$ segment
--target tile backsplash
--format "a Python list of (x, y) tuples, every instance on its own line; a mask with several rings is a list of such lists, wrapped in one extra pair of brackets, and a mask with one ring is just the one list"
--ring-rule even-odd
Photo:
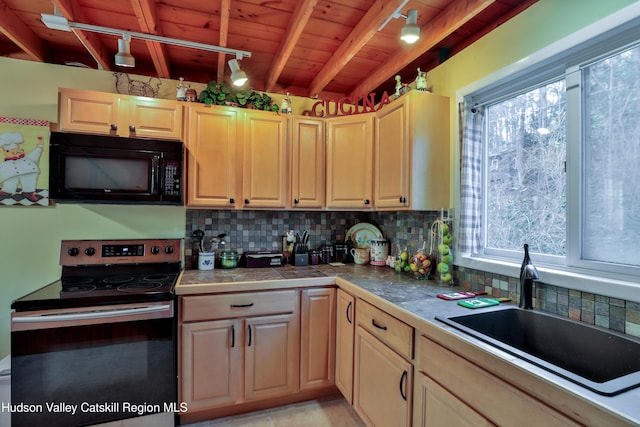
[[(534, 308), (561, 316), (606, 328), (619, 332), (640, 337), (640, 303), (564, 288), (539, 282), (535, 282)], [(483, 291), (495, 297), (509, 297), (516, 301), (519, 297), (518, 291), (519, 279), (461, 267), (456, 267), (456, 278), (461, 286), (472, 291)]]
[[(347, 211), (321, 211), (315, 212), (274, 211), (186, 210), (186, 255), (190, 255), (193, 245), (190, 238), (194, 230), (199, 229), (205, 231), (205, 241), (225, 232), (229, 248), (247, 250), (281, 250), (283, 234), (288, 230), (308, 230), (310, 234), (310, 247), (317, 247), (323, 244), (343, 241), (349, 228), (359, 222), (368, 222), (376, 225), (391, 243), (391, 253), (395, 254), (405, 247), (411, 250), (422, 247), (424, 241), (429, 245), (429, 233), (431, 225), (439, 216), (439, 212), (423, 211), (357, 212)], [(640, 337), (640, 303), (564, 288), (542, 283), (535, 283), (534, 307), (541, 310)], [(477, 270), (456, 267), (454, 272), (455, 280), (466, 289), (485, 292), (496, 297), (509, 297), (517, 301), (518, 296), (518, 279)], [(195, 268), (190, 256), (186, 256), (186, 269)]]

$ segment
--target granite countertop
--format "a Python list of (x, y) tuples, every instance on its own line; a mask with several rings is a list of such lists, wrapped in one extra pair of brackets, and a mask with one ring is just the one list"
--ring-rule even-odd
[[(601, 396), (562, 378), (459, 331), (437, 320), (435, 316), (446, 316), (470, 314), (474, 311), (461, 307), (454, 301), (448, 301), (435, 297), (440, 293), (446, 293), (466, 290), (461, 287), (440, 287), (435, 281), (414, 279), (409, 273), (397, 273), (389, 267), (348, 264), (339, 266), (321, 265), (299, 267), (291, 266), (260, 268), (215, 269), (211, 271), (184, 270), (175, 291), (179, 296), (200, 294), (279, 289), (285, 287), (301, 287), (338, 285), (353, 295), (368, 301), (409, 324), (418, 330), (427, 330), (436, 327), (455, 335), (477, 347), (536, 375), (576, 396), (615, 414), (635, 425), (640, 425), (640, 410), (636, 406), (640, 399), (640, 387), (612, 397)], [(502, 303), (497, 307), (487, 307), (484, 311), (499, 309), (506, 304)], [(515, 302), (505, 303), (514, 306)]]

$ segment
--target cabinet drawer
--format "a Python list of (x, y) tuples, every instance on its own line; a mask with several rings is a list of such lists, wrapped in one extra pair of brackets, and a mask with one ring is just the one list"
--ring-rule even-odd
[(413, 357), (413, 328), (401, 321), (372, 305), (358, 299), (356, 306), (356, 319), (357, 323), (392, 348), (397, 352), (410, 361)]
[(297, 306), (298, 290), (283, 290), (281, 291), (238, 293), (217, 295), (207, 295), (183, 297), (181, 307), (181, 321), (185, 322), (239, 317), (243, 317), (294, 312)]

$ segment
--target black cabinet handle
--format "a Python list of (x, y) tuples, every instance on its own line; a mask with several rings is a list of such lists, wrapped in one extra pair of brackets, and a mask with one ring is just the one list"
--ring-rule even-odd
[(406, 203), (406, 198), (401, 196), (399, 200), (400, 202), (401, 203)]
[(250, 324), (248, 327), (248, 346), (251, 346), (252, 342), (252, 330)]
[(379, 324), (374, 320), (376, 319), (372, 319), (372, 325), (377, 328), (383, 330), (387, 330), (387, 327)]
[(369, 199), (365, 199), (364, 202), (365, 205), (369, 205), (370, 204), (370, 200)]
[(230, 307), (233, 308), (244, 308), (251, 307), (255, 304), (253, 303), (250, 303), (246, 304), (231, 304)]
[(236, 326), (232, 325), (231, 332), (232, 339), (231, 342), (231, 346), (232, 348), (235, 347), (235, 327)]
[(234, 198), (230, 198), (229, 200), (230, 204), (235, 204), (235, 200)]
[(353, 303), (350, 301), (346, 309), (346, 317), (349, 323), (352, 324), (352, 319), (350, 317), (350, 310), (352, 306)]
[(244, 202), (245, 204), (249, 204), (250, 203), (250, 199), (246, 198), (245, 197)]
[(136, 131), (136, 127), (134, 125), (130, 125), (129, 128), (130, 133), (135, 133)]
[(407, 378), (408, 372), (405, 370), (402, 375), (400, 381), (400, 386), (399, 384), (400, 389), (400, 393), (402, 397), (405, 401), (407, 401), (407, 397), (405, 393), (404, 394), (404, 389), (403, 384), (406, 378)]
[(294, 199), (294, 204), (299, 204), (299, 199), (297, 198)]
[(110, 127), (110, 131), (115, 131), (113, 132), (117, 131), (118, 127), (116, 124), (111, 124)]

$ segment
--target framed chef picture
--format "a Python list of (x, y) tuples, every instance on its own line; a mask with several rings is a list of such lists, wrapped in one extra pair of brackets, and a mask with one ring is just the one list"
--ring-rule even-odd
[(24, 205), (29, 206), (49, 206), (49, 201), (49, 141), (50, 129), (48, 121), (27, 119), (0, 117), (0, 170), (0, 206)]

